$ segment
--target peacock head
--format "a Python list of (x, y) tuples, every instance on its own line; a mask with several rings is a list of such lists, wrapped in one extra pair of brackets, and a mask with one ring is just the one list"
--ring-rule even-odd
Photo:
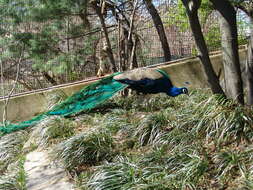
[(172, 87), (172, 89), (171, 87), (167, 93), (167, 95), (174, 97), (180, 95), (180, 94), (184, 94), (188, 95), (188, 89), (185, 87), (180, 88), (176, 87)]

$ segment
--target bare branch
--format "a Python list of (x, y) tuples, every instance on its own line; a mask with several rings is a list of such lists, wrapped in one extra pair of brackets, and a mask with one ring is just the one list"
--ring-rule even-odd
[[(3, 118), (3, 122), (4, 126), (6, 124), (7, 116), (7, 109), (9, 101), (9, 100), (15, 89), (19, 78), (20, 70), (20, 64), (23, 56), (24, 50), (24, 46), (21, 51), (21, 53), (19, 59), (17, 63), (17, 68), (16, 77), (13, 85), (10, 91), (7, 96), (7, 98), (4, 98), (4, 103), (5, 101), (4, 105)], [(2, 72), (3, 72), (2, 68), (1, 71)]]

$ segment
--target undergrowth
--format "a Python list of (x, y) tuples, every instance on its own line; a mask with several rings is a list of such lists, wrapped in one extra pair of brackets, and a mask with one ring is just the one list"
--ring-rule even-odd
[(110, 190), (114, 189), (125, 190), (132, 189), (143, 190), (190, 189), (252, 189), (253, 182), (252, 167), (253, 162), (252, 148), (253, 116), (250, 108), (240, 106), (231, 100), (226, 100), (221, 97), (213, 95), (207, 90), (194, 90), (189, 97), (183, 95), (175, 98), (169, 98), (163, 95), (156, 95), (144, 97), (113, 98), (113, 102), (119, 106), (110, 110), (106, 113), (99, 116), (101, 123), (97, 119), (96, 127), (106, 128), (114, 137), (116, 154), (114, 158), (109, 160), (105, 158), (103, 162), (95, 164), (88, 169), (84, 170), (78, 179), (78, 186), (80, 189), (101, 190)]
[[(44, 121), (34, 128), (30, 134), (36, 141), (36, 147), (43, 147), (51, 149), (53, 159), (62, 161), (64, 168), (69, 171), (76, 183), (76, 188), (84, 190), (184, 190), (196, 189), (200, 190), (227, 189), (248, 190), (253, 189), (253, 118), (252, 109), (248, 107), (243, 107), (230, 100), (226, 100), (216, 95), (212, 95), (208, 89), (191, 90), (190, 96), (181, 95), (172, 99), (164, 94), (144, 96), (115, 97), (108, 102), (89, 112), (81, 114), (75, 117), (62, 119), (52, 118)], [(11, 157), (4, 164), (16, 161)], [(0, 168), (7, 168), (0, 161)], [(16, 154), (14, 149), (12, 153)]]
[(6, 135), (0, 138), (0, 190), (26, 190), (26, 174), (24, 170), (24, 164), (25, 160), (23, 148), (24, 144), (28, 138), (28, 133), (25, 131), (20, 131), (10, 134)]

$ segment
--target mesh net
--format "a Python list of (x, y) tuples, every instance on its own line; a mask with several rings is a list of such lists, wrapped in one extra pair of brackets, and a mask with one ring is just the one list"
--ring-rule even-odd
[(46, 117), (53, 115), (68, 116), (93, 109), (98, 105), (102, 103), (111, 97), (120, 90), (121, 90), (128, 86), (113, 80), (113, 76), (114, 76), (120, 73), (116, 73), (103, 79), (84, 88), (68, 98), (60, 104), (55, 106), (50, 110), (27, 121), (25, 121), (15, 124), (9, 124), (4, 126), (0, 126), (0, 132), (3, 134), (11, 133), (11, 132), (33, 126)]

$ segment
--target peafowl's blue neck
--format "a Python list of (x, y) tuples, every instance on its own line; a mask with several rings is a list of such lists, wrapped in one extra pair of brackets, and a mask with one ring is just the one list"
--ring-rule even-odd
[(183, 90), (181, 90), (185, 88), (184, 87), (182, 88), (175, 87), (171, 87), (167, 93), (167, 95), (174, 97), (179, 95), (183, 93)]

